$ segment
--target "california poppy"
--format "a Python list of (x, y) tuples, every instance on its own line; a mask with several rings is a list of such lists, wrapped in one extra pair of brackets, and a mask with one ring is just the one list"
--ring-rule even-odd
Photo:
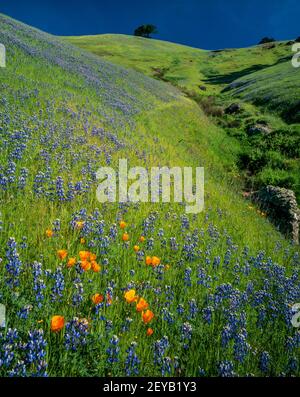
[(86, 260), (82, 260), (84, 261), (81, 261), (81, 267), (85, 272), (90, 270), (91, 268), (91, 263)]
[(81, 261), (85, 261), (89, 260), (90, 256), (90, 252), (86, 251), (81, 251), (79, 252), (79, 256), (81, 260)]
[(139, 312), (141, 312), (147, 309), (148, 309), (149, 305), (145, 299), (144, 298), (140, 298), (136, 306), (136, 310)]
[(160, 258), (159, 258), (155, 256), (153, 257), (152, 258), (152, 266), (154, 267), (158, 266), (161, 262)]
[(151, 322), (154, 317), (154, 313), (150, 310), (146, 310), (145, 312), (142, 312), (142, 319), (145, 324), (147, 324)]
[(46, 235), (49, 239), (50, 238), (54, 235), (54, 233), (51, 229), (47, 229), (46, 231)]
[(152, 265), (152, 257), (148, 256), (146, 258), (146, 265)]
[(135, 302), (138, 298), (136, 295), (136, 291), (132, 289), (133, 290), (130, 290), (126, 292), (125, 291), (124, 297), (127, 302), (127, 303), (131, 303)]
[(102, 302), (103, 302), (104, 298), (104, 296), (98, 293), (94, 295), (93, 295), (91, 299), (92, 299), (92, 302), (96, 305), (97, 305)]
[(140, 247), (136, 245), (134, 247), (134, 251), (137, 252), (140, 250)]
[(124, 233), (122, 237), (122, 240), (125, 242), (129, 241), (129, 235), (126, 233)]
[(120, 227), (121, 229), (125, 229), (127, 225), (124, 221), (121, 221), (120, 223)]
[(92, 253), (90, 253), (89, 258), (90, 261), (96, 261), (97, 257), (98, 256)]
[(54, 332), (58, 332), (63, 329), (63, 328), (65, 324), (65, 320), (63, 316), (57, 315), (55, 316), (53, 316), (51, 320), (51, 331)]
[(99, 273), (101, 269), (101, 267), (96, 261), (92, 261), (91, 263), (91, 267), (92, 269), (95, 273)]
[(152, 328), (148, 328), (147, 331), (146, 335), (147, 333), (147, 336), (152, 336), (154, 332)]
[(146, 242), (145, 241), (145, 237), (144, 236), (140, 236), (139, 241), (142, 243)]
[(68, 253), (68, 251), (66, 250), (59, 250), (57, 251), (58, 257), (62, 260), (63, 260), (67, 257)]
[(80, 242), (83, 246), (86, 242), (87, 241), (83, 238), (82, 239), (81, 237)]
[(76, 258), (69, 258), (67, 265), (68, 269), (69, 268), (73, 267), (76, 263)]

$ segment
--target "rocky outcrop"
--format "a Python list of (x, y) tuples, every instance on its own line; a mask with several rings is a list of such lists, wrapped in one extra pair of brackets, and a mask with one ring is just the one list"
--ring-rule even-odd
[(278, 228), (282, 233), (292, 239), (295, 243), (299, 244), (300, 209), (299, 209), (294, 192), (290, 190), (283, 188), (271, 186), (266, 186), (259, 191), (254, 193), (252, 197), (258, 204), (262, 210), (266, 212), (269, 218)]
[(257, 124), (249, 125), (247, 129), (247, 134), (251, 136), (251, 135), (262, 134), (268, 134), (272, 131), (269, 126), (263, 123), (255, 123)]
[(235, 114), (241, 112), (241, 105), (238, 103), (232, 103), (232, 104), (228, 106), (225, 110), (225, 114)]

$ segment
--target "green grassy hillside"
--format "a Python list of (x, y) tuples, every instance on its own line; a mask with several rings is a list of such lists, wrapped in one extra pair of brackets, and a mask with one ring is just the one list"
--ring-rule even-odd
[[(0, 41), (7, 49), (7, 68), (0, 68), (0, 198), (1, 202), (0, 235), (0, 303), (6, 306), (6, 320), (0, 335), (0, 376), (166, 376), (299, 375), (299, 335), (291, 323), (293, 303), (300, 301), (299, 251), (278, 233), (263, 215), (241, 197), (239, 176), (236, 165), (239, 148), (239, 140), (226, 134), (197, 104), (170, 85), (115, 65), (52, 36), (0, 15)], [(96, 173), (100, 166), (117, 168), (119, 158), (127, 158), (130, 166), (205, 166), (205, 211), (197, 215), (187, 215), (182, 204), (99, 203), (96, 198)]]
[(149, 76), (162, 78), (185, 89), (200, 93), (206, 88), (207, 93), (216, 93), (225, 86), (238, 78), (276, 63), (287, 57), (291, 57), (291, 46), (286, 42), (278, 42), (273, 49), (268, 45), (263, 45), (239, 49), (228, 49), (212, 51), (207, 51), (167, 42), (151, 39), (122, 35), (107, 34), (95, 36), (65, 37), (67, 41), (114, 63), (140, 71)]
[[(230, 136), (235, 137), (240, 144), (236, 165), (244, 182), (244, 189), (251, 191), (268, 184), (276, 185), (294, 190), (300, 204), (300, 157), (299, 153), (300, 141), (299, 109), (300, 86), (299, 69), (293, 68), (290, 61), (293, 54), (290, 42), (278, 42), (238, 49), (228, 49), (213, 51), (205, 51), (171, 43), (121, 35), (100, 35), (98, 36), (68, 37), (66, 40), (105, 59), (140, 71), (149, 76), (166, 81), (178, 87), (200, 105), (213, 122), (222, 127)], [(257, 134), (253, 136), (248, 134), (249, 128), (260, 123), (266, 124), (271, 135)], [(233, 102), (240, 102), (243, 110), (240, 114), (224, 115), (224, 109)]]
[(276, 111), (283, 119), (290, 123), (300, 123), (300, 78), (299, 69), (292, 67), (290, 60), (278, 64), (245, 76), (234, 81), (228, 88), (234, 96), (240, 97), (244, 100), (264, 107), (267, 109)]

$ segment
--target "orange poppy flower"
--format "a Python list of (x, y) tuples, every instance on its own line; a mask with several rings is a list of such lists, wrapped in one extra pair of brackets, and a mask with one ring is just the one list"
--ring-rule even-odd
[(86, 243), (86, 241), (83, 237), (82, 239), (81, 237), (80, 242), (82, 245)]
[(135, 244), (134, 249), (135, 252), (139, 252), (140, 248), (140, 247), (136, 245)]
[(148, 309), (149, 305), (145, 299), (141, 298), (140, 299), (137, 304), (136, 306), (136, 310), (139, 312), (143, 312), (141, 311)]
[(125, 291), (124, 297), (127, 303), (131, 303), (136, 302), (136, 301), (138, 298), (136, 295), (136, 291), (132, 289), (133, 290), (130, 290), (126, 292)]
[(92, 299), (92, 302), (96, 305), (97, 305), (102, 302), (103, 302), (104, 298), (104, 296), (100, 294), (96, 293), (98, 294), (93, 295), (91, 299)]
[(90, 261), (96, 261), (97, 257), (98, 256), (92, 253), (90, 253), (89, 258)]
[(54, 233), (51, 229), (47, 229), (46, 232), (46, 236), (49, 238), (53, 237)]
[(148, 328), (147, 331), (146, 335), (147, 333), (147, 336), (152, 336), (154, 332), (152, 328)]
[(69, 268), (73, 267), (76, 263), (76, 258), (69, 258), (67, 265), (68, 269)]
[(146, 242), (145, 241), (145, 237), (144, 236), (140, 236), (139, 241), (142, 243)]
[(51, 331), (54, 332), (58, 332), (63, 329), (63, 328), (65, 324), (65, 320), (63, 316), (55, 315), (57, 316), (53, 316), (51, 320)]
[(81, 266), (82, 268), (85, 272), (90, 270), (91, 268), (91, 263), (86, 260), (82, 260), (84, 261), (81, 261)]
[(121, 221), (120, 223), (120, 227), (121, 229), (125, 229), (127, 225), (124, 221)]
[(58, 250), (57, 252), (59, 259), (63, 260), (67, 257), (68, 253), (68, 251), (66, 250)]
[(96, 261), (92, 261), (91, 263), (91, 267), (92, 269), (95, 273), (99, 273), (101, 269), (101, 267)]
[(142, 312), (142, 319), (145, 324), (147, 324), (151, 322), (154, 317), (154, 313), (150, 310), (146, 310), (145, 312)]
[(146, 258), (146, 265), (152, 265), (152, 257), (148, 256)]
[(158, 266), (161, 262), (160, 258), (159, 258), (155, 256), (153, 257), (152, 258), (152, 266), (154, 267)]
[(79, 256), (81, 260), (81, 261), (85, 261), (89, 260), (90, 256), (90, 252), (86, 251), (81, 251), (79, 252)]
[(129, 235), (126, 233), (124, 233), (122, 237), (122, 240), (125, 242), (129, 241)]

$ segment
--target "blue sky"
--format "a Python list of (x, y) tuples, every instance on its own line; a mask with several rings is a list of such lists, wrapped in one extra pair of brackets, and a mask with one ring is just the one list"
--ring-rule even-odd
[(206, 49), (212, 49), (230, 47), (243, 47), (255, 44), (264, 36), (271, 36), (277, 39), (290, 39), (300, 36), (300, 0), (294, 0), (160, 0), (105, 0), (0, 0), (0, 12), (48, 32), (59, 35), (76, 35), (110, 33), (116, 33), (131, 34), (136, 27), (144, 23), (156, 24), (160, 33), (155, 38), (176, 42)]

